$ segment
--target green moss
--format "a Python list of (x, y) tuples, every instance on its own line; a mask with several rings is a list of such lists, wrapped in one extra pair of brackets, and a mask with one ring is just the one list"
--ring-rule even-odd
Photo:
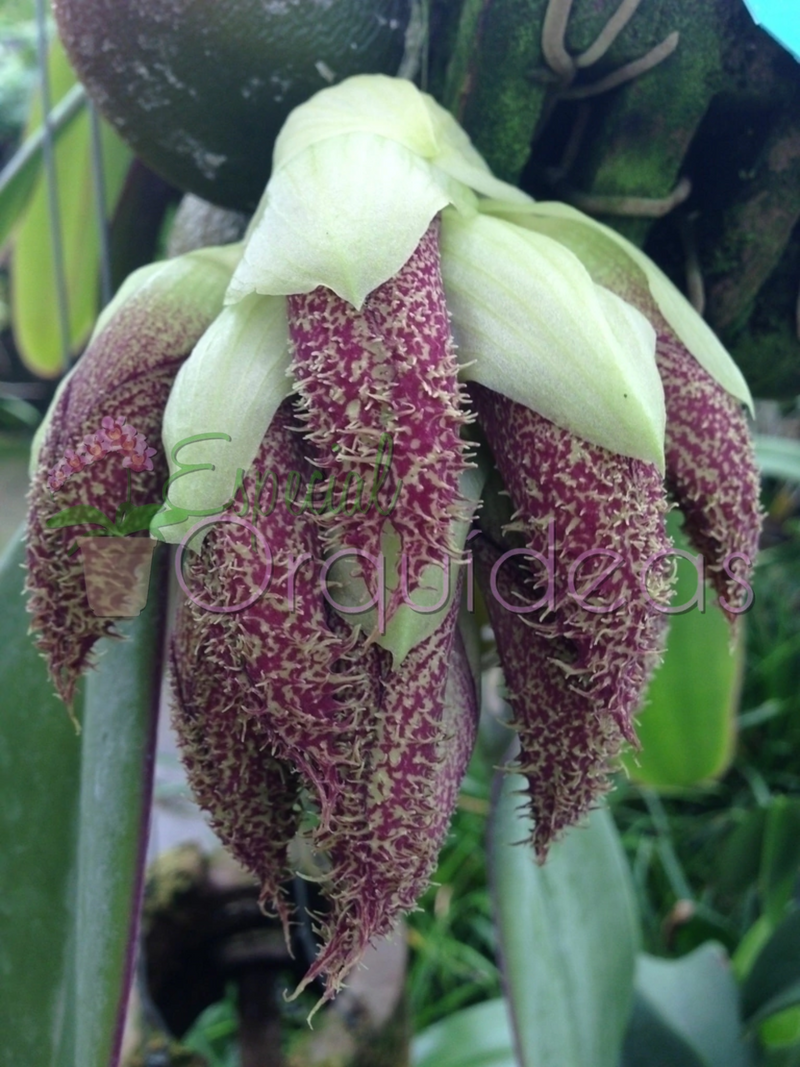
[(511, 182), (517, 180), (528, 158), (531, 140), (546, 100), (547, 88), (537, 77), (544, 68), (540, 42), (542, 18), (547, 5), (545, 0), (512, 0), (490, 3), (485, 0), (467, 0), (463, 9), (456, 43), (449, 67), (445, 92), (445, 103), (461, 121), (495, 173)]
[(575, 180), (579, 188), (596, 195), (662, 198), (670, 194), (680, 176), (685, 155), (711, 99), (722, 83), (722, 68), (717, 20), (713, 4), (691, 5), (674, 2), (641, 6), (591, 80), (603, 75), (644, 54), (675, 30), (681, 35), (675, 52), (659, 65), (598, 102), (598, 111)]

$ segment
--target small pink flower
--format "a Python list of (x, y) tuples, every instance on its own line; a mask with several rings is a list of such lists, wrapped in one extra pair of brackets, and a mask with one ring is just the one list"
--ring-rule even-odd
[(84, 462), (88, 465), (108, 454), (109, 449), (105, 443), (105, 436), (100, 430), (98, 433), (85, 435), (83, 443), (83, 448)]
[[(146, 448), (146, 440), (142, 435), (138, 435), (137, 446), (135, 450), (125, 455), (122, 461), (122, 466), (128, 468), (133, 472), (150, 471), (154, 469), (151, 457), (156, 454), (156, 448)], [(138, 445), (140, 439), (142, 443), (142, 447)]]
[(69, 448), (65, 450), (64, 460), (69, 474), (81, 471), (84, 467), (84, 458), (73, 449)]
[(146, 447), (146, 438), (141, 434), (137, 434), (133, 427), (127, 426), (123, 429), (129, 431), (121, 440), (119, 448), (127, 457), (137, 451), (143, 451)]
[(114, 419), (107, 415), (101, 421), (101, 428), (98, 434), (107, 451), (117, 451), (122, 450), (127, 442), (135, 438), (136, 432), (134, 428), (127, 423), (124, 415)]
[(62, 463), (53, 468), (50, 472), (48, 478), (48, 485), (52, 491), (56, 491), (62, 487), (69, 473)]

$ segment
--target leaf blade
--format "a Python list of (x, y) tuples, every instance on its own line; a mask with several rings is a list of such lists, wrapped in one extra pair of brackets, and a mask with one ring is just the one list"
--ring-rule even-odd
[(531, 836), (529, 821), (519, 815), (517, 791), (524, 782), (519, 776), (507, 776), (500, 793), (493, 821), (491, 863), (493, 896), (504, 970), (521, 1067), (557, 1062), (562, 1067), (616, 1067), (632, 1001), (635, 958), (640, 937), (634, 896), (626, 861), (609, 814), (603, 810), (594, 811), (586, 826), (572, 829), (553, 849), (546, 865), (538, 868), (528, 847), (512, 845)]

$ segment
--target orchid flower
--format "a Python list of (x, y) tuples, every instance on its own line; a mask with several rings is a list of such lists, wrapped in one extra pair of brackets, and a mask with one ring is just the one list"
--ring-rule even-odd
[[(325, 974), (325, 1000), (338, 990), (372, 938), (385, 934), (428, 885), (474, 741), (477, 704), (469, 621), (459, 610), (471, 522), (485, 480), (475, 568), (489, 607), (520, 741), (518, 768), (528, 776), (538, 857), (606, 791), (621, 746), (635, 742), (634, 718), (663, 645), (672, 578), (664, 516), (673, 494), (729, 615), (739, 612), (760, 525), (755, 468), (741, 406), (750, 396), (731, 359), (681, 296), (645, 256), (578, 213), (539, 203), (493, 176), (453, 117), (408, 81), (361, 75), (318, 94), (291, 114), (276, 144), (273, 174), (242, 246), (230, 251), (224, 307), (219, 290), (180, 332), (182, 356), (190, 334), (196, 346), (175, 375), (163, 419), (163, 442), (170, 466), (167, 500), (152, 529), (181, 547), (183, 591), (172, 655), (175, 719), (189, 778), (227, 845), (260, 878), (263, 903), (290, 919), (282, 883), (291, 873), (289, 842), (301, 823), (300, 804), (313, 809), (312, 847), (323, 858), (319, 885), (330, 906), (320, 925), (321, 949), (300, 987)], [(97, 414), (98, 368), (120, 364), (125, 408), (150, 437), (179, 361), (170, 361), (147, 400), (148, 421), (133, 404), (116, 344), (143, 346), (138, 334), (161, 338), (122, 307), (108, 319), (56, 405), (37, 475), (42, 490), (67, 426), (82, 433)], [(41, 491), (35, 488), (30, 559), (34, 610), (51, 662), (72, 679), (99, 633), (53, 594), (54, 548), (42, 551)], [(476, 441), (497, 472), (476, 467)], [(509, 499), (509, 512), (497, 518), (498, 501)]]
[[(394, 441), (393, 474), (382, 487), (387, 502), (403, 484), (408, 509), (322, 518), (328, 550), (341, 544), (376, 556), (385, 548), (390, 578), (400, 556), (408, 562), (411, 591), (441, 582), (442, 555), (457, 556), (468, 530), (459, 482), (469, 463), (459, 434), (466, 417), (460, 382), (477, 381), (539, 411), (588, 440), (659, 465), (663, 464), (664, 401), (653, 355), (653, 331), (643, 316), (592, 280), (577, 258), (556, 242), (477, 212), (478, 194), (527, 206), (529, 197), (494, 178), (451, 115), (408, 82), (379, 76), (359, 76), (318, 94), (291, 115), (276, 143), (274, 170), (228, 290), (226, 306), (179, 374), (165, 414), (164, 443), (170, 457), (181, 442), (212, 430), (228, 435), (230, 443), (208, 440), (184, 447), (174, 463), (169, 499), (176, 513), (206, 514), (230, 500), (239, 470), (247, 471), (279, 404), (292, 389), (299, 395), (316, 465), (342, 483), (349, 474), (369, 486), (378, 438), (387, 431)], [(445, 294), (464, 272), (499, 272), (504, 297), (493, 306), (479, 301), (483, 320), (476, 329), (494, 346), (491, 354), (459, 369), (447, 319), (458, 337), (458, 313)], [(394, 598), (388, 607), (386, 632), (373, 635), (398, 661), (431, 632), (427, 619)], [(192, 524), (189, 519), (159, 528), (169, 541), (180, 542)], [(213, 463), (215, 469), (181, 477), (184, 464)]]
[[(367, 75), (323, 91), (292, 113), (276, 144), (273, 174), (247, 236), (221, 312), (178, 375), (165, 415), (164, 437), (174, 476), (162, 531), (174, 542), (186, 540), (193, 516), (231, 512), (235, 486), (249, 502), (266, 445), (286, 428), (285, 397), (295, 394), (304, 458), (329, 486), (348, 477), (367, 484), (378, 438), (388, 431), (394, 443), (395, 468), (379, 488), (396, 507), (346, 515), (323, 508), (303, 516), (312, 561), (337, 556), (344, 546), (369, 559), (386, 552), (388, 585), (402, 562), (415, 590), (437, 588), (435, 552), (459, 559), (469, 530), (465, 425), (476, 417), (513, 505), (505, 523), (476, 541), (478, 568), (496, 634), (521, 744), (518, 766), (529, 778), (538, 856), (605, 791), (623, 743), (635, 743), (634, 718), (663, 646), (672, 579), (664, 474), (726, 608), (735, 617), (760, 527), (756, 472), (741, 405), (751, 403), (745, 383), (715, 337), (647, 257), (578, 212), (540, 204), (494, 178), (452, 117), (410, 83)], [(419, 681), (412, 670), (430, 646), (452, 646), (454, 614), (418, 615), (393, 595), (385, 629), (369, 614), (347, 642), (334, 614), (301, 616), (321, 641), (270, 622), (267, 607), (215, 628), (241, 655), (273, 753), (311, 782), (322, 815), (314, 842), (330, 859), (322, 889), (332, 903), (321, 950), (304, 983), (325, 972), (331, 996), (373, 937), (413, 902), (431, 867), (424, 835), (392, 822), (403, 808), (413, 810), (408, 766), (414, 743), (443, 722), (443, 673)], [(200, 603), (210, 591), (226, 600), (256, 583), (243, 554), (246, 537), (214, 530), (189, 570)], [(215, 671), (207, 635), (188, 661), (176, 660), (177, 689), (197, 669), (216, 703), (237, 689), (228, 671)], [(372, 602), (378, 576), (332, 569), (342, 591), (334, 608)], [(444, 753), (428, 755), (414, 777), (428, 799), (448, 780)], [(384, 735), (393, 754), (376, 793), (366, 752), (380, 752)], [(528, 563), (553, 549), (559, 565), (548, 583)], [(421, 871), (405, 891), (391, 883), (391, 867)], [(305, 699), (297, 687), (321, 670), (325, 679)], [(283, 543), (277, 518), (258, 526)], [(360, 665), (352, 684), (336, 674)]]
[[(32, 449), (33, 479), (29, 495), (27, 555), (29, 603), (33, 627), (58, 692), (69, 705), (79, 675), (87, 666), (92, 648), (100, 637), (112, 631), (109, 620), (96, 617), (87, 606), (85, 582), (80, 557), (68, 553), (75, 532), (47, 527), (63, 503), (49, 491), (63, 487), (65, 478), (51, 473), (56, 458), (70, 453), (70, 444), (82, 441), (86, 452), (81, 471), (73, 460), (64, 473), (70, 475), (71, 503), (103, 509), (127, 497), (128, 473), (110, 452), (121, 448), (131, 429), (122, 413), (157, 441), (167, 397), (178, 368), (221, 307), (223, 294), (231, 275), (236, 249), (209, 249), (142, 269), (130, 277), (101, 317), (86, 353), (60, 386)], [(151, 504), (160, 500), (167, 467), (163, 460), (153, 465), (154, 450), (148, 449), (130, 467), (148, 472), (136, 478), (134, 504)]]

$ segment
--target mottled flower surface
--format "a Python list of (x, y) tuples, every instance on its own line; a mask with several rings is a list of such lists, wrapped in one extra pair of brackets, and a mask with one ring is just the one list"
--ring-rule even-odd
[[(435, 220), (399, 273), (370, 293), (359, 312), (326, 287), (288, 298), (290, 333), (294, 357), (292, 369), (303, 404), (303, 417), (319, 468), (351, 491), (344, 508), (321, 509), (320, 521), (328, 548), (345, 547), (378, 556), (388, 525), (399, 542), (409, 590), (419, 585), (424, 565), (446, 561), (457, 551), (452, 532), (452, 522), (466, 514), (459, 495), (459, 479), (466, 465), (460, 429), (468, 418), (461, 405), (461, 394), (439, 263), (438, 224)], [(391, 462), (376, 470), (379, 442), (391, 442)], [(389, 618), (402, 599), (399, 587), (386, 610)]]
[[(219, 310), (227, 278), (226, 257), (205, 252), (170, 265), (147, 269), (128, 287), (96, 333), (84, 356), (62, 385), (49, 412), (29, 494), (27, 580), (32, 623), (59, 694), (70, 704), (78, 678), (98, 638), (111, 632), (114, 624), (89, 612), (81, 554), (70, 550), (83, 530), (48, 528), (47, 523), (66, 507), (89, 506), (110, 515), (129, 498), (132, 507), (158, 503), (167, 474), (166, 458), (149, 448), (137, 453), (132, 439), (130, 470), (138, 472), (132, 480), (116, 452), (124, 445), (128, 420), (147, 438), (159, 440), (164, 407), (178, 368)], [(65, 455), (70, 477), (61, 477)], [(82, 443), (83, 458), (75, 452), (74, 444)]]
[[(159, 499), (164, 461), (147, 446), (160, 422), (171, 474), (169, 496), (153, 528), (179, 546), (184, 590), (171, 651), (176, 723), (191, 784), (224, 842), (261, 882), (263, 903), (290, 922), (291, 839), (301, 832), (315, 855), (325, 913), (315, 917), (321, 946), (300, 987), (319, 979), (329, 1000), (371, 943), (416, 903), (431, 877), (474, 743), (477, 714), (476, 679), (466, 653), (474, 620), (460, 605), (471, 517), (482, 480), (473, 460), (477, 445), (492, 470), (475, 545), (476, 566), (502, 663), (534, 816), (533, 844), (539, 857), (608, 790), (621, 747), (636, 742), (635, 720), (662, 649), (672, 576), (664, 517), (674, 501), (731, 619), (745, 606), (759, 528), (758, 482), (744, 414), (748, 388), (716, 338), (648, 258), (608, 230), (562, 205), (541, 205), (494, 178), (452, 116), (407, 81), (364, 75), (323, 91), (291, 115), (276, 145), (273, 175), (243, 245), (233, 251), (226, 294), (169, 309), (169, 296), (121, 303), (55, 401), (31, 497), (29, 576), (34, 625), (62, 693), (67, 697), (105, 623), (87, 616), (78, 568), (45, 524), (57, 495), (74, 483), (83, 503), (117, 492), (124, 477)], [(491, 519), (500, 492), (510, 505), (504, 519)]]

